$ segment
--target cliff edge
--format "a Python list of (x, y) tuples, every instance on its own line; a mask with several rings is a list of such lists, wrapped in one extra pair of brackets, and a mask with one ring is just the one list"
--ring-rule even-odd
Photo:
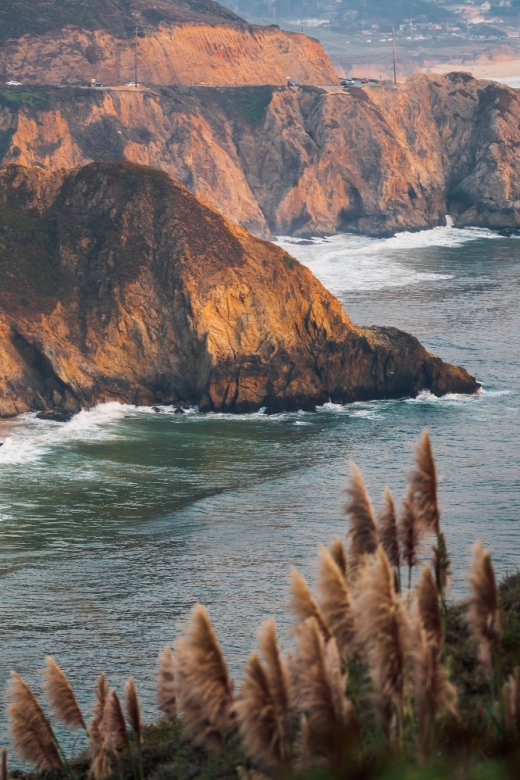
[(352, 324), (337, 300), (303, 266), (279, 248), (248, 234), (202, 203), (162, 172), (128, 163), (111, 164), (95, 163), (74, 171), (47, 172), (13, 165), (0, 171), (0, 369), (0, 415), (7, 416), (30, 410), (75, 409), (110, 400), (144, 404), (162, 403), (197, 404), (204, 410), (252, 411), (264, 406), (272, 410), (310, 408), (329, 399), (340, 402), (414, 395), (426, 387), (436, 394), (477, 391), (478, 384), (467, 372), (428, 354), (415, 338), (394, 328), (361, 328)]

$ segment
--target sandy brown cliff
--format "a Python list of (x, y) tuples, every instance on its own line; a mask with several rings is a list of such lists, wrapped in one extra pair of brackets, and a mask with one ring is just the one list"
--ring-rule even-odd
[(418, 76), (396, 90), (376, 88), (354, 89), (340, 95), (313, 88), (248, 87), (232, 89), (175, 87), (143, 91), (92, 92), (78, 89), (47, 90), (22, 88), (0, 91), (0, 161), (49, 169), (78, 166), (95, 159), (106, 161), (125, 159), (160, 168), (237, 223), (262, 236), (348, 230), (383, 236), (404, 229), (421, 229), (443, 224), (446, 212), (455, 215), (457, 225), (482, 225), (509, 229), (519, 224), (520, 188), (520, 94), (499, 84), (477, 81), (462, 73), (441, 77)]
[(253, 237), (201, 203), (161, 171), (129, 164), (95, 164), (70, 172), (8, 167), (0, 173), (0, 394), (0, 414), (5, 416), (31, 409), (78, 408), (109, 399), (139, 403), (197, 403), (204, 409), (253, 410), (266, 405), (270, 410), (308, 408), (329, 398), (339, 401), (412, 395), (427, 387), (435, 393), (476, 391), (478, 385), (466, 372), (428, 354), (415, 338), (393, 328), (360, 328), (353, 325), (337, 300), (301, 265), (281, 249)]

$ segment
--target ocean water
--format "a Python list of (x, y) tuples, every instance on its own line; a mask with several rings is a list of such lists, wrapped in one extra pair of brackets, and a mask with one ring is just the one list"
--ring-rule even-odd
[[(342, 509), (349, 459), (354, 459), (364, 473), (375, 504), (379, 505), (386, 484), (402, 499), (414, 444), (425, 425), (430, 428), (441, 477), (442, 519), (454, 565), (453, 598), (465, 593), (465, 571), (472, 542), (480, 537), (491, 550), (499, 575), (517, 570), (520, 562), (520, 241), (480, 229), (456, 230), (451, 226), (382, 240), (343, 235), (306, 243), (280, 238), (280, 244), (306, 264), (341, 301), (355, 323), (395, 325), (416, 334), (431, 351), (468, 369), (484, 386), (478, 396), (435, 398), (428, 394), (411, 399), (338, 406), (328, 404), (313, 414), (200, 415), (196, 410), (182, 416), (112, 403), (85, 411), (66, 424), (38, 421), (31, 415), (0, 423), (0, 615), (0, 688), (14, 668), (40, 692), (43, 657), (51, 653), (68, 674), (84, 707), (90, 706), (96, 675), (103, 670), (120, 691), (127, 676), (134, 675), (149, 719), (154, 717), (155, 668), (158, 650), (175, 639), (197, 599), (207, 606), (236, 678), (255, 641), (256, 628), (269, 614), (277, 618), (285, 645), (289, 627), (287, 582), (290, 564), (296, 564), (312, 581), (317, 545), (346, 533)], [(5, 739), (5, 717), (0, 717), (0, 736)]]

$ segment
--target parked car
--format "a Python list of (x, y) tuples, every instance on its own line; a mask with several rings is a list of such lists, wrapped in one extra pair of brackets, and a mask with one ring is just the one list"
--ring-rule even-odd
[(367, 84), (369, 83), (369, 79), (365, 77), (361, 79), (361, 84)]
[(135, 87), (139, 86), (139, 84), (135, 82), (131, 81), (126, 84), (127, 87)]
[(302, 85), (303, 84), (299, 81), (291, 79), (288, 79), (287, 82), (287, 86), (290, 87), (290, 86), (301, 87)]
[(7, 87), (8, 86), (21, 86), (22, 84), (23, 83), (14, 80), (10, 80), (6, 82)]

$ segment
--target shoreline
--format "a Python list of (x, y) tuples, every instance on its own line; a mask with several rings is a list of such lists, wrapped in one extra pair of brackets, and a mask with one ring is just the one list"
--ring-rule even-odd
[(520, 79), (520, 58), (516, 58), (509, 60), (484, 63), (472, 62), (474, 63), (463, 63), (456, 62), (431, 66), (420, 69), (420, 73), (444, 75), (451, 72), (465, 72), (469, 73), (477, 79), (482, 80), (492, 80), (496, 81), (516, 79)]

